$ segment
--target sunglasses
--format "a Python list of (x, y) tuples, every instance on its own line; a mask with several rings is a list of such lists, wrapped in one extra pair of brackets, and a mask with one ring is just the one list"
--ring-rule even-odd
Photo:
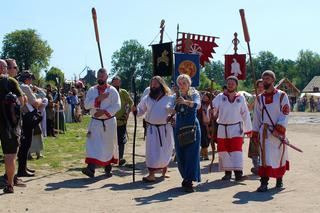
[(14, 67), (8, 67), (8, 69), (13, 69), (17, 70), (19, 68), (16, 66)]

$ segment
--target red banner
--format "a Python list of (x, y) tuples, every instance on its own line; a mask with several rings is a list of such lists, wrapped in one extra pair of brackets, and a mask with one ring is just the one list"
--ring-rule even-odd
[(233, 55), (225, 55), (225, 79), (230, 76), (232, 75), (237, 77), (240, 80), (245, 80), (246, 78), (246, 55), (244, 54), (235, 54)]
[(214, 49), (212, 49), (219, 46), (215, 43), (215, 39), (219, 37), (208, 36), (195, 34), (183, 33), (179, 33), (178, 36), (179, 36), (177, 40), (176, 51), (179, 52), (186, 53), (199, 54), (200, 56), (200, 63), (203, 68), (205, 63), (209, 61), (209, 58), (213, 58), (211, 53), (215, 53)]

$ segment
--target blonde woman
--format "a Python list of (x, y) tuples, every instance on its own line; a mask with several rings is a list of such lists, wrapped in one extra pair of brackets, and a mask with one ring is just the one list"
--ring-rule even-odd
[(197, 110), (201, 107), (200, 100), (200, 96), (197, 90), (191, 87), (191, 79), (187, 74), (183, 74), (178, 76), (177, 80), (178, 90), (176, 90), (176, 105), (175, 109), (176, 115), (176, 124), (174, 132), (175, 134), (175, 147), (179, 171), (183, 179), (182, 186), (186, 192), (194, 192), (193, 181), (200, 182), (201, 179), (200, 174), (200, 158), (199, 153), (201, 137), (200, 128), (199, 122), (196, 116), (197, 114)]

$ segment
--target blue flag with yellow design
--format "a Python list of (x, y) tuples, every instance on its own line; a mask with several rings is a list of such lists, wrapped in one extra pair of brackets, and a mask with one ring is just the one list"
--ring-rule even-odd
[(200, 56), (201, 55), (197, 54), (176, 53), (175, 54), (175, 73), (174, 77), (175, 83), (177, 78), (180, 74), (186, 74), (190, 76), (192, 81), (192, 87), (198, 87), (200, 84)]

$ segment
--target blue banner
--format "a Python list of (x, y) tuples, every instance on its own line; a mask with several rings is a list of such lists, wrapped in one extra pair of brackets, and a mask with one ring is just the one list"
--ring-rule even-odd
[(175, 53), (175, 71), (174, 80), (176, 85), (176, 80), (179, 75), (182, 74), (186, 74), (190, 76), (192, 81), (192, 87), (198, 87), (200, 84), (200, 58), (199, 54), (191, 54), (179, 53)]

